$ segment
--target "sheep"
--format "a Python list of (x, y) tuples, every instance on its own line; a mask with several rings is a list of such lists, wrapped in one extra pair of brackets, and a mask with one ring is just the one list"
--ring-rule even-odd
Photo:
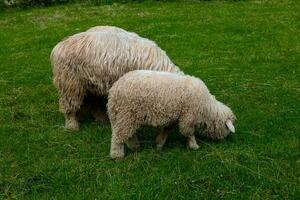
[(118, 27), (112, 26), (96, 26), (94, 27), (93, 27), (87, 30), (86, 32), (101, 32), (116, 33), (120, 33), (128, 37), (143, 38), (141, 37), (137, 34), (132, 32), (127, 31)]
[[(82, 107), (81, 105), (81, 112), (78, 114), (81, 114), (85, 112), (90, 112), (95, 117), (96, 121), (98, 121), (106, 123), (108, 120), (105, 110), (106, 110), (106, 105), (107, 101), (106, 97), (101, 96), (97, 96), (89, 94), (85, 96), (84, 102)], [(125, 36), (130, 37), (141, 38), (140, 36), (135, 33), (131, 32), (129, 32), (121, 28), (113, 26), (95, 26), (85, 31), (88, 32), (99, 32), (104, 33), (102, 32), (111, 33), (122, 33), (125, 38)]]
[(235, 132), (233, 124), (235, 117), (230, 108), (215, 99), (206, 86), (201, 80), (195, 77), (187, 75), (147, 70), (135, 70), (124, 75), (119, 80), (115, 82), (109, 91), (107, 107), (108, 115), (111, 123), (112, 131), (110, 156), (114, 159), (122, 159), (124, 156), (124, 142), (131, 149), (135, 149), (139, 147), (139, 143), (136, 134), (137, 129), (143, 125), (148, 125), (156, 127), (167, 127), (156, 139), (158, 149), (161, 149), (165, 142), (170, 130), (168, 126), (178, 121), (180, 133), (188, 138), (187, 144), (190, 149), (199, 149), (194, 134), (195, 130), (201, 130), (201, 134), (212, 139), (223, 139), (231, 132)]
[[(89, 93), (94, 96), (98, 96), (103, 99), (104, 109), (108, 92), (114, 82), (127, 72), (139, 69), (145, 69), (161, 71), (168, 71), (174, 73), (183, 73), (169, 58), (165, 52), (157, 46), (155, 42), (126, 31), (115, 27), (98, 27), (98, 31), (91, 30), (73, 35), (58, 43), (53, 49), (51, 53), (50, 58), (53, 68), (53, 82), (59, 93), (59, 108), (65, 117), (65, 128), (74, 131), (79, 130), (79, 125), (78, 118), (76, 113), (81, 109), (84, 99)], [(98, 115), (106, 115), (103, 112)]]

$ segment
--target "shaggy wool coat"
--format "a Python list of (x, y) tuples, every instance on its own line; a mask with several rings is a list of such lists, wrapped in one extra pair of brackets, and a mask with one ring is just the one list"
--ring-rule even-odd
[(131, 33), (119, 28), (107, 26), (103, 27), (95, 27), (87, 31), (69, 37), (56, 45), (52, 51), (51, 56), (51, 60), (53, 67), (53, 80), (54, 84), (58, 90), (60, 98), (60, 111), (66, 114), (78, 111), (82, 104), (85, 96), (89, 92), (95, 95), (106, 96), (113, 83), (126, 73), (133, 70), (141, 69), (145, 69), (161, 71), (167, 71), (175, 73), (182, 73), (178, 67), (174, 65), (165, 52), (161, 49), (152, 41), (141, 37), (134, 33)]

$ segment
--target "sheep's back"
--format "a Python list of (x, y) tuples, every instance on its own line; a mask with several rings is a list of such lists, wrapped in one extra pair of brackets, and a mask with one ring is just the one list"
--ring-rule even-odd
[(101, 32), (114, 33), (118, 33), (125, 34), (130, 37), (132, 37), (143, 38), (141, 37), (137, 34), (133, 32), (130, 32), (118, 27), (112, 26), (96, 26), (94, 27), (93, 27), (87, 30), (86, 32)]
[(55, 68), (56, 66), (67, 66), (70, 70), (75, 72), (84, 80), (89, 84), (94, 86), (96, 89), (105, 93), (118, 78), (130, 71), (138, 69), (146, 69), (162, 71), (168, 71), (177, 73), (181, 73), (178, 67), (173, 64), (164, 51), (159, 48), (155, 43), (147, 39), (128, 36), (129, 35), (124, 33), (90, 32), (84, 32), (70, 37), (58, 44), (53, 50), (51, 56), (51, 60)]
[(142, 120), (140, 123), (156, 126), (166, 124), (171, 121), (177, 120), (179, 116), (180, 116), (188, 101), (190, 101), (189, 97), (190, 92), (188, 84), (189, 81), (183, 76), (171, 73), (163, 72), (157, 72), (146, 70), (137, 70), (126, 74), (117, 81), (109, 91), (108, 111), (112, 113), (114, 109), (121, 110), (130, 110), (130, 111), (136, 120)]

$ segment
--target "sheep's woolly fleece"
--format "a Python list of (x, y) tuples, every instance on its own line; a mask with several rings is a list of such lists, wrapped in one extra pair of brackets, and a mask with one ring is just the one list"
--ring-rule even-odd
[(83, 102), (84, 96), (89, 92), (95, 95), (100, 95), (107, 96), (108, 91), (114, 82), (119, 79), (122, 75), (130, 71), (138, 69), (145, 69), (161, 71), (167, 71), (177, 73), (182, 73), (178, 67), (174, 65), (165, 52), (158, 47), (154, 42), (141, 37), (134, 33), (131, 33), (119, 28), (107, 26), (102, 27), (97, 26), (87, 31), (69, 37), (57, 44), (52, 51), (50, 58), (53, 66), (53, 80), (54, 84), (58, 90), (60, 98), (60, 111), (66, 114), (75, 112), (79, 110)]
[(86, 32), (98, 32), (115, 33), (120, 33), (124, 35), (124, 36), (138, 38), (136, 39), (140, 39), (143, 37), (141, 37), (137, 34), (136, 33), (127, 31), (118, 27), (110, 26), (96, 26), (94, 27), (93, 27), (87, 30)]
[(133, 136), (135, 132), (141, 125), (164, 126), (178, 120), (181, 133), (186, 136), (192, 136), (197, 127), (202, 127), (202, 134), (210, 138), (217, 139), (221, 139), (227, 136), (230, 132), (226, 125), (227, 120), (234, 122), (235, 117), (230, 108), (215, 99), (206, 86), (201, 80), (192, 76), (175, 74), (166, 72), (158, 72), (146, 70), (136, 70), (126, 74), (117, 81), (109, 91), (108, 102), (108, 112), (112, 127), (113, 132), (112, 143), (123, 143)]

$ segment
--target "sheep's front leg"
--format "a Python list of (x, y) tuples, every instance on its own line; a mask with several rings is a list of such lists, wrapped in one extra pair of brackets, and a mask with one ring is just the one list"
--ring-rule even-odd
[(137, 129), (135, 126), (129, 123), (127, 124), (118, 124), (112, 125), (112, 134), (111, 145), (110, 154), (111, 158), (116, 160), (117, 161), (122, 160), (120, 159), (124, 158), (124, 143), (129, 141), (130, 145), (133, 143), (137, 144), (137, 138), (134, 138), (137, 136), (134, 136)]
[(199, 147), (199, 145), (197, 143), (194, 135), (190, 136), (188, 138), (188, 147), (191, 149), (197, 150)]
[(111, 158), (117, 161), (122, 159), (123, 157), (124, 159), (124, 144), (117, 141), (116, 137), (113, 136), (111, 141), (111, 145), (110, 154)]

